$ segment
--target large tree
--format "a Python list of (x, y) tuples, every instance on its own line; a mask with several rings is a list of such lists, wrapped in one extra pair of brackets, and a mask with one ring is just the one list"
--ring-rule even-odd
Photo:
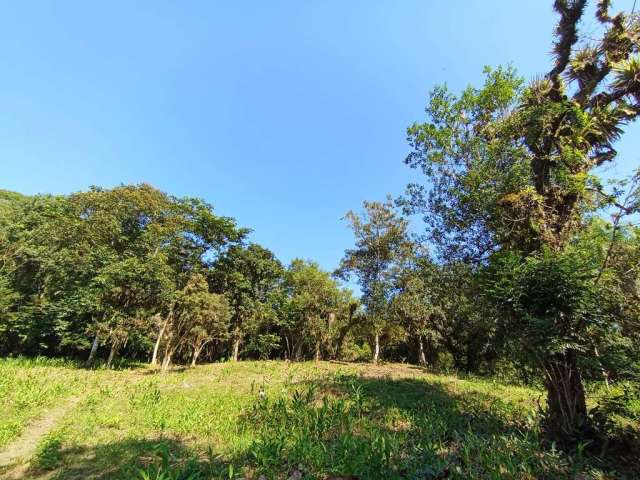
[(396, 292), (392, 301), (392, 310), (394, 315), (398, 317), (399, 323), (405, 330), (410, 341), (416, 342), (417, 347), (417, 357), (419, 365), (434, 364), (436, 353), (436, 345), (440, 340), (440, 333), (436, 328), (436, 320), (443, 316), (437, 297), (438, 267), (432, 263), (426, 255), (409, 260), (396, 279)]
[[(412, 150), (406, 163), (425, 172), (430, 183), (409, 185), (408, 206), (425, 214), (431, 239), (439, 246), (442, 259), (456, 257), (481, 262), (509, 254), (520, 260), (501, 264), (518, 270), (511, 286), (522, 295), (514, 300), (505, 296), (504, 308), (523, 328), (512, 333), (523, 333), (521, 346), (537, 358), (547, 388), (548, 430), (556, 438), (571, 439), (587, 425), (587, 409), (578, 358), (590, 351), (588, 334), (592, 325), (604, 317), (584, 311), (597, 302), (594, 282), (598, 268), (567, 248), (583, 226), (585, 214), (616, 198), (603, 190), (594, 169), (616, 159), (614, 145), (626, 124), (634, 120), (640, 111), (640, 62), (638, 58), (640, 23), (635, 15), (609, 13), (610, 1), (600, 0), (594, 13), (603, 33), (598, 40), (579, 36), (578, 27), (586, 6), (586, 0), (556, 0), (554, 6), (560, 18), (555, 32), (553, 69), (526, 87), (512, 69), (488, 70), (485, 85), (480, 89), (468, 88), (458, 97), (442, 87), (436, 89), (427, 108), (428, 121), (408, 129)], [(514, 272), (502, 272), (501, 280)], [(537, 335), (535, 341), (524, 335)]]
[(365, 212), (362, 216), (350, 210), (345, 217), (355, 236), (355, 248), (346, 250), (345, 255), (336, 271), (336, 275), (345, 279), (356, 277), (362, 293), (362, 302), (366, 309), (368, 321), (373, 340), (373, 363), (377, 362), (380, 356), (380, 337), (390, 319), (389, 306), (395, 286), (394, 279), (411, 250), (412, 246), (408, 236), (408, 221), (397, 213), (391, 201), (383, 202), (365, 202), (363, 204)]

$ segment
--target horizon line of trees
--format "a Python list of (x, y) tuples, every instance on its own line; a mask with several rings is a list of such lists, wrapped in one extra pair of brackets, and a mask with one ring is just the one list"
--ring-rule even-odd
[(86, 356), (89, 365), (101, 355), (111, 367), (118, 354), (167, 367), (174, 361), (194, 364), (200, 359), (279, 358), (326, 358), (335, 356), (333, 336), (339, 339), (341, 349), (359, 305), (355, 298), (315, 262), (296, 259), (286, 268), (267, 248), (245, 241), (250, 230), (238, 227), (234, 219), (215, 215), (212, 206), (195, 198), (176, 198), (145, 184), (104, 189), (96, 187), (66, 196), (40, 195), (29, 197), (6, 191), (0, 192), (0, 354)]
[[(451, 288), (461, 280), (447, 265), (435, 265), (408, 232), (408, 222), (391, 202), (365, 202), (363, 215), (351, 211), (345, 217), (357, 237), (356, 248), (348, 251), (336, 272), (323, 271), (314, 261), (294, 259), (286, 268), (268, 249), (246, 240), (250, 230), (238, 227), (232, 218), (217, 216), (210, 205), (198, 199), (172, 197), (144, 183), (107, 189), (96, 187), (69, 195), (26, 195), (0, 190), (0, 355), (57, 355), (84, 358), (89, 365), (101, 358), (110, 368), (119, 357), (148, 362), (165, 370), (174, 363), (194, 365), (199, 361), (251, 358), (378, 360), (382, 358), (442, 366), (470, 372), (489, 371), (489, 363), (495, 364), (490, 332), (476, 331), (471, 342), (463, 315), (449, 322)], [(338, 281), (355, 275), (364, 293), (361, 301)]]

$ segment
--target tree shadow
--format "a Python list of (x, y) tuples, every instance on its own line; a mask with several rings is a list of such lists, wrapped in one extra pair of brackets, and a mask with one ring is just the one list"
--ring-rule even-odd
[[(532, 472), (538, 472), (536, 478), (588, 478), (587, 473), (594, 468), (603, 470), (606, 478), (640, 478), (640, 464), (617, 456), (604, 458), (584, 452), (561, 452), (545, 442), (540, 430), (537, 408), (534, 404), (538, 399), (534, 397), (530, 408), (504, 398), (503, 394), (472, 390), (458, 390), (445, 384), (417, 378), (368, 377), (356, 375), (341, 375), (318, 382), (305, 382), (307, 388), (313, 383), (320, 386), (320, 394), (345, 398), (363, 397), (370, 407), (369, 415), (383, 417), (388, 413), (400, 412), (414, 421), (407, 425), (387, 423), (383, 430), (393, 436), (401, 433), (403, 443), (409, 447), (419, 445), (418, 452), (441, 450), (440, 455), (424, 455), (425, 468), (405, 473), (399, 472), (397, 478), (447, 478), (453, 469), (463, 472), (463, 478), (513, 478), (526, 477)], [(502, 471), (502, 464), (511, 466), (512, 471)]]
[[(53, 479), (76, 480), (111, 480), (119, 479), (126, 480), (144, 478), (141, 473), (146, 471), (150, 478), (156, 478), (157, 470), (164, 467), (165, 473), (168, 466), (177, 475), (183, 475), (186, 479), (191, 472), (196, 472), (200, 475), (207, 474), (209, 479), (227, 469), (222, 462), (202, 455), (198, 456), (195, 451), (178, 439), (170, 438), (141, 438), (137, 439), (126, 439), (89, 446), (62, 446), (56, 452), (49, 452), (45, 458), (36, 455), (27, 466), (16, 466), (0, 471), (0, 477), (9, 480), (38, 480)], [(202, 477), (194, 475), (194, 479)], [(175, 478), (173, 477), (157, 477), (161, 478)]]
[(159, 367), (154, 367), (147, 365), (139, 369), (138, 373), (148, 376), (159, 375), (168, 375), (174, 373), (183, 373), (189, 371), (193, 371), (194, 367), (180, 365), (172, 366), (165, 370), (163, 370)]
[(525, 427), (517, 416), (505, 414), (514, 407), (498, 396), (478, 391), (455, 393), (439, 382), (430, 382), (423, 379), (408, 378), (366, 377), (354, 375), (345, 375), (336, 380), (326, 380), (320, 383), (320, 388), (325, 391), (336, 392), (346, 396), (352, 396), (356, 388), (376, 410), (383, 411), (394, 409), (414, 415), (423, 416), (436, 414), (445, 419), (453, 430), (471, 430), (477, 433), (488, 433), (520, 431)]
[[(459, 469), (456, 478), (501, 478), (499, 462), (509, 460), (524, 472), (535, 467), (531, 463), (531, 453), (540, 448), (535, 442), (526, 443), (534, 434), (519, 420), (518, 415), (509, 415), (509, 406), (496, 396), (479, 392), (452, 393), (445, 385), (416, 378), (367, 377), (355, 375), (341, 375), (320, 380), (308, 380), (295, 384), (290, 403), (283, 405), (277, 398), (260, 406), (248, 416), (258, 436), (257, 451), (279, 451), (287, 465), (305, 464), (305, 455), (314, 455), (310, 468), (315, 468), (313, 479), (329, 474), (339, 478), (382, 479), (425, 479), (448, 478), (450, 470)], [(345, 422), (335, 419), (343, 414), (351, 417), (351, 421)], [(495, 461), (487, 458), (494, 454), (494, 447), (501, 450)], [(521, 452), (513, 446), (526, 437)], [(269, 464), (269, 458), (262, 458), (262, 463)], [(570, 478), (553, 475), (549, 478)]]

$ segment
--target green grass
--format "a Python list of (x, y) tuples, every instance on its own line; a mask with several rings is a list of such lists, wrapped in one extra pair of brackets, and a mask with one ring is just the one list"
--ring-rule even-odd
[(72, 363), (62, 360), (39, 358), (32, 359), (16, 358), (0, 360), (0, 449), (5, 447), (21, 433), (25, 425), (48, 408), (55, 405), (66, 397), (72, 396), (82, 389), (88, 374), (81, 370), (76, 369)]
[[(145, 368), (116, 371), (78, 369), (73, 364), (0, 360), (0, 373), (9, 372), (16, 391), (2, 385), (0, 404), (14, 406), (0, 418), (0, 431), (10, 431), (8, 425), (23, 424), (73, 394), (82, 398), (40, 442), (33, 457), (4, 471), (9, 478), (40, 479), (202, 479), (209, 478), (286, 479), (296, 471), (305, 479), (326, 479), (349, 475), (362, 479), (512, 478), (517, 479), (634, 478), (631, 466), (619, 464), (616, 470), (607, 463), (583, 452), (568, 455), (552, 448), (543, 448), (537, 426), (537, 402), (542, 400), (540, 391), (483, 380), (431, 374), (407, 365), (372, 365), (327, 363), (243, 362), (236, 364), (213, 364), (161, 374)], [(20, 399), (32, 399), (30, 408), (15, 408)]]

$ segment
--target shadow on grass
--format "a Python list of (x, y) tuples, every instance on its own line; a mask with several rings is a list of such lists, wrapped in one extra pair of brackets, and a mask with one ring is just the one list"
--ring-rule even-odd
[[(538, 460), (539, 447), (535, 433), (522, 424), (510, 405), (491, 395), (476, 392), (457, 394), (448, 390), (445, 385), (412, 378), (399, 379), (342, 375), (320, 381), (309, 381), (298, 383), (289, 401), (267, 399), (249, 412), (248, 422), (254, 429), (257, 440), (251, 450), (258, 463), (266, 466), (267, 479), (296, 465), (305, 465), (311, 478), (324, 478), (324, 474), (342, 478), (349, 475), (368, 480), (459, 478), (525, 478), (531, 472), (533, 479), (550, 473), (552, 478), (573, 478), (570, 471), (563, 477), (561, 469), (564, 465), (545, 467)], [(270, 462), (275, 455), (281, 457), (275, 462)]]
[[(227, 470), (227, 466), (213, 458), (202, 456), (198, 457), (194, 451), (177, 439), (164, 438), (126, 439), (90, 446), (61, 447), (57, 452), (49, 452), (45, 458), (36, 454), (28, 468), (16, 469), (0, 472), (0, 476), (9, 480), (41, 480), (48, 479), (71, 480), (117, 480), (131, 480), (144, 478), (141, 472), (147, 472), (150, 478), (191, 478), (195, 479), (206, 478), (222, 478), (222, 472)], [(175, 477), (158, 476), (159, 470), (166, 475), (170, 468)]]
[(363, 377), (350, 375), (320, 383), (321, 390), (332, 391), (348, 396), (353, 394), (355, 387), (375, 411), (384, 412), (394, 409), (408, 414), (418, 419), (422, 418), (437, 417), (445, 422), (448, 428), (453, 432), (460, 430), (471, 430), (477, 433), (487, 433), (521, 431), (525, 428), (515, 411), (515, 407), (498, 396), (476, 391), (475, 392), (455, 393), (439, 382), (429, 382), (422, 379), (406, 378), (395, 379), (382, 377)]

